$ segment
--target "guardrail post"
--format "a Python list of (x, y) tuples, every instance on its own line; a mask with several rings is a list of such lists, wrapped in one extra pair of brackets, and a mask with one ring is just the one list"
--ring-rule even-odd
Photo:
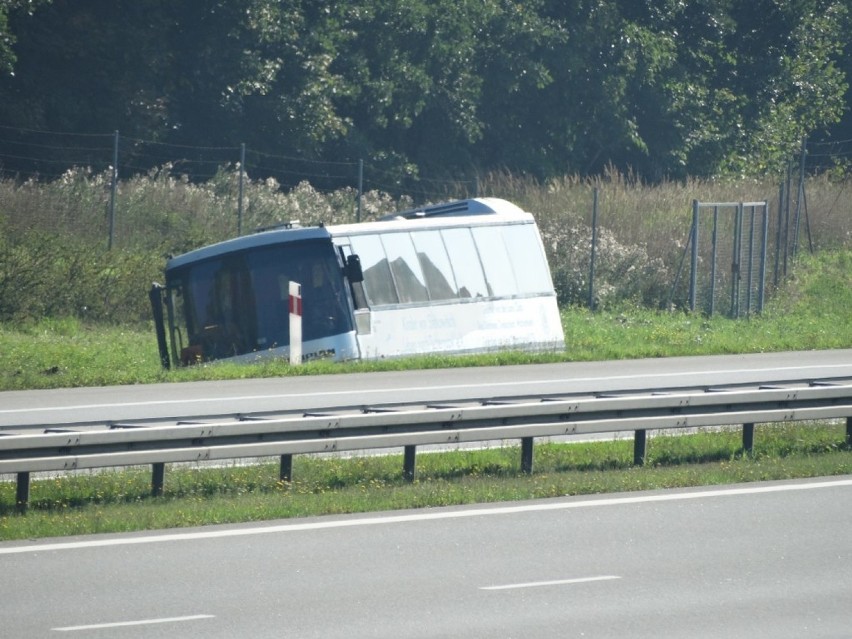
[(30, 472), (26, 471), (17, 473), (16, 504), (17, 511), (22, 514), (25, 513), (28, 507), (30, 488)]
[(293, 454), (283, 454), (280, 458), (280, 465), (279, 480), (283, 482), (292, 482), (292, 462)]
[(525, 437), (521, 439), (521, 471), (525, 474), (531, 474), (533, 471), (533, 437)]
[(846, 436), (846, 443), (848, 446), (852, 446), (852, 416), (847, 417)]
[(405, 480), (411, 482), (414, 480), (415, 476), (416, 454), (416, 445), (406, 445), (404, 448), (404, 464), (403, 475)]
[(151, 493), (153, 497), (158, 497), (163, 495), (165, 474), (165, 462), (157, 462), (152, 465), (152, 489)]
[(743, 424), (743, 450), (745, 454), (752, 455), (754, 446), (754, 431), (755, 425), (752, 423)]
[(643, 466), (645, 462), (647, 447), (647, 431), (643, 429), (635, 431), (634, 440), (634, 466)]

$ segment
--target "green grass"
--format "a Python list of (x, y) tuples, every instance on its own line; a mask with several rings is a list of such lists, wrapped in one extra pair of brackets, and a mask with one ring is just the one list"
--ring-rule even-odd
[(97, 474), (77, 474), (32, 482), (30, 511), (24, 516), (14, 513), (14, 483), (0, 484), (0, 540), (194, 526), (334, 514), (369, 512), (643, 490), (846, 474), (852, 473), (852, 456), (844, 442), (844, 426), (837, 424), (763, 425), (757, 428), (754, 455), (742, 454), (740, 432), (707, 432), (682, 436), (661, 435), (651, 440), (646, 467), (632, 467), (632, 442), (619, 440), (578, 444), (542, 443), (535, 448), (535, 473), (522, 474), (518, 447), (419, 455), (416, 482), (408, 483), (402, 479), (402, 456), (325, 459), (305, 456), (295, 458), (293, 483), (278, 482), (276, 463), (222, 469), (174, 468), (167, 472), (165, 495), (151, 498), (149, 470), (110, 471)]
[(593, 361), (647, 357), (848, 348), (852, 346), (852, 251), (825, 252), (803, 259), (796, 272), (762, 314), (746, 319), (734, 320), (716, 316), (626, 308), (619, 312), (594, 313), (580, 308), (563, 309), (562, 317), (566, 338), (566, 351), (541, 355), (513, 352), (474, 356), (436, 356), (338, 364), (330, 362), (313, 362), (295, 369), (283, 360), (250, 365), (219, 363), (166, 372), (160, 366), (152, 326), (87, 325), (75, 320), (48, 320), (26, 326), (0, 325), (0, 390), (8, 390), (282, 376), (466, 366), (503, 365), (559, 361)]

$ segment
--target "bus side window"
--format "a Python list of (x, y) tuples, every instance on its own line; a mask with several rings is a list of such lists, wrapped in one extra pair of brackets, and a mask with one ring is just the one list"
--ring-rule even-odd
[(439, 231), (430, 231), (418, 230), (411, 233), (412, 238), (429, 293), (429, 297), (432, 301), (453, 300), (458, 298), (458, 291), (449, 258)]
[(538, 232), (534, 224), (524, 224), (507, 226), (502, 229), (507, 248), (510, 248), (509, 255), (517, 281), (520, 294), (539, 294), (552, 292), (553, 288), (550, 272)]
[(400, 302), (425, 302), (429, 300), (429, 296), (419, 261), (409, 233), (391, 233), (383, 236), (382, 241)]
[(458, 297), (463, 298), (489, 297), (489, 294), (479, 257), (470, 230), (466, 228), (441, 229), (441, 235), (444, 241), (458, 288)]
[(493, 226), (486, 226), (472, 229), (474, 239), (481, 262), (483, 266), (490, 296), (509, 296), (518, 294), (518, 286), (515, 279), (514, 266), (504, 241), (504, 228)]

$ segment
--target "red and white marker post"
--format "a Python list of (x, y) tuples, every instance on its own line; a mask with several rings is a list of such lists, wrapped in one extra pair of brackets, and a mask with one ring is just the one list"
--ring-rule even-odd
[(301, 284), (290, 280), (289, 285), (289, 323), (290, 345), (289, 351), (291, 365), (300, 365), (302, 360), (302, 307)]

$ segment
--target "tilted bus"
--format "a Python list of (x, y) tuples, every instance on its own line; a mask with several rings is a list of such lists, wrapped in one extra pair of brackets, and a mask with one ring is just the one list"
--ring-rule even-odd
[(208, 246), (168, 259), (164, 284), (152, 287), (151, 296), (161, 360), (165, 368), (221, 359), (240, 360), (289, 356), (289, 285), (292, 280), (301, 284), (303, 358), (365, 359), (436, 353), (472, 353), (506, 349), (549, 350), (564, 348), (564, 338), (553, 283), (534, 217), (507, 201), (482, 197), (407, 211), (373, 222), (330, 226), (273, 228)]

